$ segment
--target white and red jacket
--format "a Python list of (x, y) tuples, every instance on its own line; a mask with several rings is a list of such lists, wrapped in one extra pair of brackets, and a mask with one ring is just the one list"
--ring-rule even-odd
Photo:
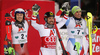
[[(42, 42), (42, 46), (40, 47), (50, 48), (51, 49), (55, 49), (56, 45), (56, 32), (55, 28), (50, 29), (45, 26), (46, 25), (38, 24), (36, 22), (36, 17), (34, 15), (32, 18), (31, 24), (37, 31), (38, 29)], [(59, 21), (59, 23), (57, 25), (58, 28), (61, 28), (64, 24), (66, 21), (63, 17), (61, 21)], [(62, 12), (60, 11), (59, 11), (60, 13)]]
[(28, 42), (27, 39), (28, 34), (27, 36), (28, 30), (28, 28), (30, 24), (28, 23), (30, 23), (29, 19), (26, 18), (24, 21), (24, 28), (20, 28), (15, 25), (15, 19), (11, 18), (11, 34), (12, 40), (12, 44), (18, 44), (27, 43)]

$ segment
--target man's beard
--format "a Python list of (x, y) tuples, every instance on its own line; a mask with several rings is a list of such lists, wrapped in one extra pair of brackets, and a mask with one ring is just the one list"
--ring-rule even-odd
[(45, 25), (46, 27), (52, 29), (50, 28), (54, 28), (54, 24), (52, 24), (46, 23)]

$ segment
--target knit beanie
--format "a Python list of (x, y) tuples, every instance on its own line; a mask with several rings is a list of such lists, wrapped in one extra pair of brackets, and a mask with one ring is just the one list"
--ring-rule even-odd
[(78, 6), (74, 6), (71, 11), (72, 11), (72, 12), (74, 15), (77, 11), (81, 11), (81, 8)]

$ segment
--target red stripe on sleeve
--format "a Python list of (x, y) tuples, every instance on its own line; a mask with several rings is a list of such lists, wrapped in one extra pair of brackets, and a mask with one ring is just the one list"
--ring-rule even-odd
[(59, 10), (56, 15), (57, 16), (61, 15), (62, 11), (60, 10)]

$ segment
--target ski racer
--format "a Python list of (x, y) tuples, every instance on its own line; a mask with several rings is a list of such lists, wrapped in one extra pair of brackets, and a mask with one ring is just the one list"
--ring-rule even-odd
[[(30, 21), (29, 23), (28, 19), (25, 19), (25, 10), (24, 10), (21, 8), (17, 8), (15, 11), (14, 16), (15, 14), (15, 19), (14, 17), (15, 21), (11, 21), (11, 31), (12, 41), (13, 47), (15, 50), (15, 55), (29, 55), (27, 47), (27, 38), (28, 34), (27, 36), (28, 32), (28, 29)], [(7, 45), (4, 45), (5, 48), (7, 48)], [(7, 36), (5, 39), (6, 42), (7, 38), (6, 40)], [(8, 52), (10, 52), (9, 50)]]
[[(36, 22), (36, 17), (38, 14), (38, 12), (40, 8), (39, 6), (35, 4), (32, 8), (33, 12), (33, 15), (32, 19), (31, 24), (37, 31), (38, 29), (41, 39), (41, 43), (42, 43), (39, 53), (39, 55), (56, 55), (56, 35), (57, 37), (56, 32), (54, 25), (54, 17), (55, 17), (53, 13), (51, 12), (46, 12), (44, 15), (44, 19), (46, 23), (44, 24), (46, 25), (38, 24)], [(63, 18), (61, 21), (60, 20), (58, 24), (57, 25), (59, 29), (62, 25), (63, 27), (62, 23), (63, 25), (66, 21), (67, 20)]]
[[(61, 7), (64, 9), (60, 9), (60, 11), (65, 10), (66, 12), (66, 16), (63, 17), (66, 18), (66, 23), (65, 23), (67, 28), (68, 34), (68, 39), (66, 49), (70, 54), (71, 55), (86, 55), (88, 51), (88, 39), (87, 41), (85, 37), (88, 33), (87, 32), (87, 26), (85, 25), (87, 25), (86, 21), (82, 18), (81, 17), (81, 8), (78, 6), (74, 6), (71, 11), (72, 11), (73, 17), (68, 17), (69, 13), (69, 10), (65, 8), (69, 8), (65, 6), (67, 6), (67, 4), (66, 4)], [(54, 17), (57, 18), (56, 21), (58, 19), (59, 22), (61, 18), (60, 17), (59, 12), (57, 16)], [(92, 37), (94, 38), (94, 34)], [(60, 55), (62, 55), (61, 53)]]

